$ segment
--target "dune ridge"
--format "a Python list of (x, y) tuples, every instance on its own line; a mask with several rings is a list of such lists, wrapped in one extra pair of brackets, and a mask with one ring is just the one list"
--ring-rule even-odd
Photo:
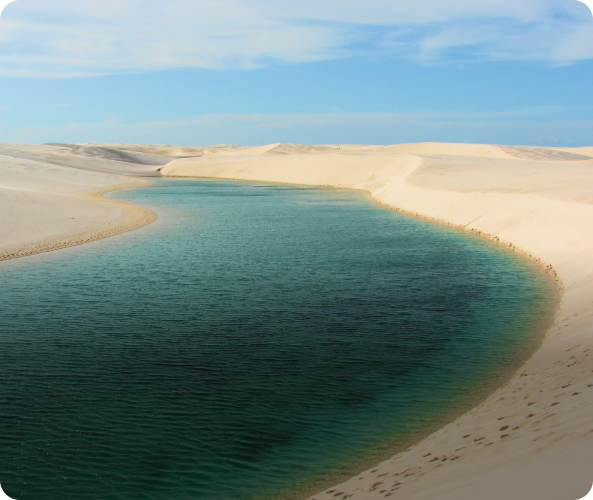
[(466, 156), (549, 161), (574, 161), (593, 160), (593, 148), (556, 148), (533, 146), (514, 146), (483, 144), (424, 142), (387, 145), (337, 144), (308, 145), (304, 144), (276, 143), (259, 146), (245, 146), (221, 144), (208, 146), (184, 146), (133, 144), (109, 143), (85, 143), (77, 145), (62, 145), (116, 150), (121, 152), (128, 151), (144, 154), (166, 156), (171, 160), (189, 157), (228, 155), (236, 156), (241, 155), (314, 154), (337, 152), (361, 152), (423, 154), (436, 154), (454, 156)]

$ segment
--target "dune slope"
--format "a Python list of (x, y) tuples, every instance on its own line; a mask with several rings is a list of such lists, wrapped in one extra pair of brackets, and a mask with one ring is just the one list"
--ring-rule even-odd
[(8, 144), (4, 143), (0, 145), (0, 261), (76, 245), (103, 238), (141, 227), (155, 220), (157, 214), (147, 209), (104, 198), (102, 194), (110, 191), (143, 185), (146, 181), (122, 176), (115, 173), (144, 172), (150, 174), (157, 170), (154, 165), (147, 165), (73, 155), (71, 151), (59, 152), (62, 147)]

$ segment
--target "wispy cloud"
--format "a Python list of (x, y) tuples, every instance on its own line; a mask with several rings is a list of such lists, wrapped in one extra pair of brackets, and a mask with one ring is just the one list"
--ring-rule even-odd
[(0, 21), (0, 75), (29, 76), (77, 76), (186, 67), (218, 69), (254, 68), (274, 64), (289, 64), (365, 55), (408, 58), (423, 64), (447, 64), (452, 62), (482, 60), (536, 60), (554, 64), (565, 64), (593, 57), (593, 19), (587, 7), (577, 0), (369, 0), (363, 3), (358, 0), (216, 0), (99, 0), (92, 2), (73, 0), (18, 0), (6, 8)]

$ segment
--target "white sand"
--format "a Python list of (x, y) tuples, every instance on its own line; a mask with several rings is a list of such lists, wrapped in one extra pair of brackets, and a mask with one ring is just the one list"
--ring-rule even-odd
[(495, 147), (421, 144), (366, 149), (344, 146), (342, 152), (275, 156), (215, 156), (176, 160), (163, 167), (162, 175), (240, 179), (352, 188), (368, 191), (375, 200), (389, 207), (474, 231), (534, 258), (556, 275), (565, 293), (553, 327), (547, 332), (543, 345), (506, 385), (492, 394), (484, 403), (430, 436), (411, 449), (313, 497), (317, 499), (342, 498), (384, 498), (459, 500), (498, 500), (502, 498), (526, 500), (579, 499), (588, 492), (593, 481), (593, 365), (590, 358), (593, 348), (593, 168), (581, 162), (529, 161), (530, 157), (551, 159), (542, 148), (524, 148), (520, 160)]
[(148, 182), (137, 179), (109, 173), (118, 171), (148, 173), (155, 171), (157, 167), (125, 163), (97, 158), (74, 155), (57, 147), (0, 143), (0, 261), (80, 244), (114, 235), (146, 225), (156, 219), (156, 214), (148, 209), (104, 198), (100, 195), (110, 191), (142, 185)]
[(584, 496), (593, 482), (593, 367), (590, 358), (593, 347), (593, 163), (593, 148), (543, 148), (429, 143), (388, 146), (344, 145), (309, 146), (277, 144), (258, 147), (220, 146), (193, 147), (110, 144), (87, 144), (83, 148), (70, 146), (0, 145), (0, 258), (8, 258), (84, 242), (148, 223), (155, 214), (137, 207), (80, 195), (91, 190), (108, 190), (127, 184), (131, 179), (115, 174), (154, 175), (160, 167), (163, 175), (253, 180), (351, 188), (368, 191), (375, 200), (389, 207), (473, 231), (533, 258), (555, 276), (563, 290), (562, 304), (542, 346), (510, 381), (477, 407), (405, 452), (311, 498), (392, 498), (455, 500), (572, 500)]

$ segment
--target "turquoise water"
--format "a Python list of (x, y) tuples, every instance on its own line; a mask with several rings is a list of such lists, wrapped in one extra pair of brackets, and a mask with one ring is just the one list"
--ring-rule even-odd
[(359, 192), (240, 182), (157, 180), (149, 187), (111, 195), (158, 210), (159, 220), (149, 227), (100, 242), (1, 264), (0, 269), (0, 481), (5, 492), (18, 500), (91, 499), (243, 500), (297, 495), (365, 467), (470, 404), (532, 347), (554, 300), (552, 286), (537, 269), (519, 258), (474, 237), (385, 210)]

